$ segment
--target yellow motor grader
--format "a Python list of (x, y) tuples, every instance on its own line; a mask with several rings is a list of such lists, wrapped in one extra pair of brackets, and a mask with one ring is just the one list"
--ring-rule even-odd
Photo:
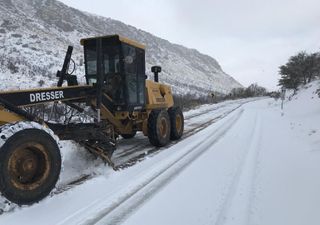
[[(58, 81), (57, 87), (0, 92), (0, 192), (4, 197), (13, 202), (21, 205), (34, 203), (47, 196), (55, 186), (60, 174), (61, 166), (61, 156), (56, 137), (62, 140), (72, 140), (77, 142), (110, 165), (115, 168), (111, 158), (116, 146), (116, 137), (130, 138), (134, 137), (137, 131), (142, 131), (144, 135), (148, 137), (151, 144), (159, 147), (164, 146), (171, 140), (177, 140), (182, 136), (184, 127), (184, 119), (181, 109), (175, 106), (170, 86), (158, 83), (158, 75), (161, 71), (161, 67), (153, 65), (154, 81), (148, 80), (145, 71), (145, 46), (135, 41), (116, 35), (109, 35), (100, 37), (86, 38), (80, 41), (84, 51), (86, 85), (78, 85), (77, 76), (68, 73), (69, 69), (73, 47), (69, 45), (63, 65), (62, 70), (57, 72)], [(57, 104), (66, 105), (83, 114), (85, 106), (92, 111), (93, 121), (77, 123), (56, 121), (48, 121), (38, 115), (31, 113), (25, 108), (42, 105), (46, 105), (50, 108)]]

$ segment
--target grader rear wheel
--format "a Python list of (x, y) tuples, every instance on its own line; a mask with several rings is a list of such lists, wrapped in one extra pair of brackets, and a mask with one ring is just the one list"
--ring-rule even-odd
[(22, 130), (15, 133), (7, 139), (0, 149), (0, 191), (10, 201), (20, 205), (28, 205), (39, 201), (48, 195), (55, 186), (60, 174), (61, 166), (61, 157), (58, 145), (54, 139), (49, 134), (44, 131), (39, 129), (32, 128)]
[(171, 127), (170, 139), (172, 140), (176, 140), (180, 139), (183, 134), (184, 128), (184, 117), (182, 112), (180, 108), (178, 107), (173, 107), (168, 110), (168, 111), (170, 119)]
[(151, 144), (155, 146), (160, 147), (164, 146), (169, 142), (170, 138), (170, 127), (171, 129), (169, 116), (166, 110), (152, 110), (149, 116), (148, 121), (148, 137)]

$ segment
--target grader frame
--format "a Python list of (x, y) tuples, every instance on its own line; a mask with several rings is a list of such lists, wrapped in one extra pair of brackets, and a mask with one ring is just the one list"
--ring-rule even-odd
[[(155, 66), (151, 68), (155, 75), (155, 81), (146, 80), (145, 69), (145, 46), (137, 42), (117, 35), (109, 35), (100, 37), (87, 38), (80, 41), (84, 48), (86, 85), (79, 85), (76, 76), (68, 73), (73, 47), (69, 45), (63, 65), (62, 70), (57, 72), (58, 81), (57, 87), (37, 89), (21, 90), (0, 92), (0, 134), (16, 129), (20, 132), (12, 132), (9, 136), (4, 135), (4, 141), (0, 147), (0, 190), (5, 197), (14, 202), (21, 204), (30, 204), (41, 199), (47, 195), (55, 185), (60, 173), (61, 161), (59, 150), (53, 139), (44, 134), (35, 123), (54, 132), (62, 140), (73, 140), (79, 143), (92, 153), (100, 157), (113, 168), (116, 169), (111, 159), (113, 152), (116, 148), (116, 139), (120, 135), (124, 138), (132, 138), (138, 130), (149, 138), (151, 144), (160, 147), (166, 145), (171, 140), (179, 139), (183, 133), (183, 115), (180, 108), (174, 107), (173, 97), (170, 86), (158, 83), (158, 73), (161, 72), (161, 67)], [(67, 105), (80, 113), (84, 111), (83, 104), (90, 108), (94, 115), (91, 123), (63, 123), (47, 121), (26, 111), (22, 108), (57, 102)], [(19, 124), (28, 121), (27, 129), (21, 129)], [(33, 134), (37, 134), (43, 138), (37, 142)], [(63, 86), (64, 81), (67, 81), (67, 86)], [(49, 178), (51, 174), (53, 178)]]

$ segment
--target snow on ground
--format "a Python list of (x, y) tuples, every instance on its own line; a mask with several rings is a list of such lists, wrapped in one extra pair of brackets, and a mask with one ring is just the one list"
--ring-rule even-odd
[[(113, 173), (112, 168), (106, 167), (100, 159), (96, 159), (81, 146), (71, 141), (60, 141), (59, 143), (63, 159), (63, 168), (57, 185), (57, 189), (53, 191), (53, 194), (61, 192), (69, 188), (68, 184), (84, 177), (90, 176), (90, 178), (98, 176), (108, 176)], [(185, 113), (185, 136), (190, 135), (200, 129), (202, 129), (203, 124), (207, 124), (211, 119), (220, 117), (237, 108), (247, 101), (251, 101), (256, 99), (239, 99), (241, 100), (228, 101), (210, 105), (205, 105), (195, 110), (189, 111)], [(138, 133), (135, 138), (126, 140), (127, 139), (120, 139), (118, 145), (117, 150), (113, 157), (113, 161), (118, 165), (141, 154), (143, 155), (143, 159), (151, 157), (157, 153), (160, 149), (153, 153), (154, 147), (151, 146), (147, 138), (142, 135), (142, 133)], [(0, 210), (5, 212), (14, 210), (18, 210), (16, 204), (8, 204), (5, 199), (0, 197)], [(46, 205), (45, 203), (41, 202), (40, 205)], [(150, 148), (152, 153), (148, 154)], [(4, 216), (0, 216), (0, 225), (1, 223), (1, 218)]]
[[(60, 177), (60, 180), (58, 186), (64, 185), (80, 177), (84, 174), (89, 174), (93, 173), (98, 174), (104, 174), (111, 168), (106, 168), (100, 159), (96, 159), (81, 146), (73, 142), (67, 141), (61, 141), (63, 158), (63, 163), (64, 169)], [(206, 123), (213, 118), (219, 116), (236, 108), (245, 102), (255, 100), (253, 99), (248, 100), (244, 99), (227, 101), (216, 104), (210, 104), (201, 106), (194, 110), (190, 110), (184, 113), (185, 121), (185, 133)], [(149, 148), (152, 147), (149, 143), (148, 139), (142, 133), (138, 133), (133, 139), (120, 139), (116, 150), (113, 156), (113, 160), (116, 164), (120, 164), (137, 155)], [(126, 155), (129, 151), (133, 151), (127, 156)]]
[[(76, 174), (77, 170), (97, 171), (97, 176), (69, 190), (45, 199), (38, 204), (27, 207), (21, 207), (0, 216), (0, 224), (72, 224), (123, 224), (127, 225), (144, 224), (175, 224), (213, 224), (220, 225), (227, 224), (248, 225), (252, 224), (267, 225), (285, 224), (296, 225), (320, 225), (320, 215), (317, 211), (320, 207), (320, 180), (318, 174), (320, 170), (320, 99), (316, 93), (320, 86), (320, 82), (316, 81), (299, 91), (297, 95), (291, 97), (291, 101), (286, 100), (283, 112), (280, 107), (280, 100), (264, 99), (249, 102), (239, 107), (241, 102), (231, 102), (204, 106), (196, 110), (186, 113), (186, 121), (187, 129), (192, 129), (192, 124), (197, 124), (215, 116), (229, 112), (226, 116), (220, 117), (211, 125), (173, 145), (163, 149), (130, 167), (116, 172), (101, 166), (97, 160), (90, 164), (90, 156), (83, 152), (72, 159), (72, 153), (65, 155), (65, 172), (60, 182), (65, 182), (71, 174)], [(121, 151), (126, 152), (126, 147), (120, 145)], [(69, 147), (64, 143), (65, 151)], [(76, 166), (71, 170), (72, 164)], [(74, 144), (70, 149), (75, 149)]]
[(316, 81), (309, 85), (306, 90), (301, 90), (298, 95), (292, 97), (292, 101), (287, 101), (284, 107), (284, 115), (281, 117), (280, 102), (276, 103), (270, 99), (248, 104), (244, 107), (244, 113), (238, 121), (229, 132), (169, 184), (165, 187), (124, 222), (125, 225), (136, 224), (239, 224), (247, 225), (254, 224), (266, 225), (277, 224), (303, 225), (320, 224), (320, 215), (318, 211), (320, 207), (320, 197), (319, 193), (320, 185), (319, 175), (320, 167), (320, 100), (315, 93), (320, 86), (320, 82)]
[[(158, 173), (159, 169), (164, 168), (173, 161), (180, 158), (187, 149), (183, 151), (171, 151), (171, 148), (167, 149), (152, 157), (132, 167), (118, 172), (113, 172), (110, 168), (106, 167), (98, 160), (92, 162), (93, 158), (80, 147), (69, 142), (62, 142), (63, 161), (64, 167), (58, 187), (66, 183), (72, 177), (77, 177), (85, 171), (94, 172), (99, 175), (94, 178), (70, 190), (54, 196), (45, 199), (38, 204), (28, 207), (15, 208), (14, 212), (5, 213), (0, 216), (0, 224), (20, 224), (24, 221), (34, 224), (80, 224), (78, 220), (82, 221), (85, 219), (81, 216), (87, 211), (85, 218), (90, 218), (90, 216), (94, 216), (109, 205), (110, 208), (116, 205), (124, 198), (138, 188), (144, 183)], [(249, 100), (238, 100), (227, 103), (222, 103), (210, 106), (206, 106), (206, 110), (211, 110), (204, 115), (194, 112), (186, 116), (186, 126), (196, 120), (197, 125), (201, 120), (205, 123), (209, 119), (222, 114), (240, 106), (244, 102)], [(121, 141), (118, 151), (124, 150), (126, 146), (121, 146)], [(147, 142), (147, 137), (142, 139)], [(203, 110), (199, 107), (199, 111)], [(197, 143), (201, 142), (201, 138)], [(156, 163), (159, 166), (155, 167)], [(191, 128), (195, 127), (190, 125)]]

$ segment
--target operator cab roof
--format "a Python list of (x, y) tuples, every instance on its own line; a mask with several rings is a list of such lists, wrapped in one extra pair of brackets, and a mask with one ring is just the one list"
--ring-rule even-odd
[(119, 41), (133, 46), (141, 49), (145, 49), (145, 45), (142, 44), (136, 41), (123, 37), (119, 35), (115, 34), (116, 35), (111, 35), (101, 36), (86, 38), (80, 40), (80, 44), (83, 45), (84, 45), (84, 42), (88, 40), (99, 39), (99, 38), (104, 39), (111, 39)]

